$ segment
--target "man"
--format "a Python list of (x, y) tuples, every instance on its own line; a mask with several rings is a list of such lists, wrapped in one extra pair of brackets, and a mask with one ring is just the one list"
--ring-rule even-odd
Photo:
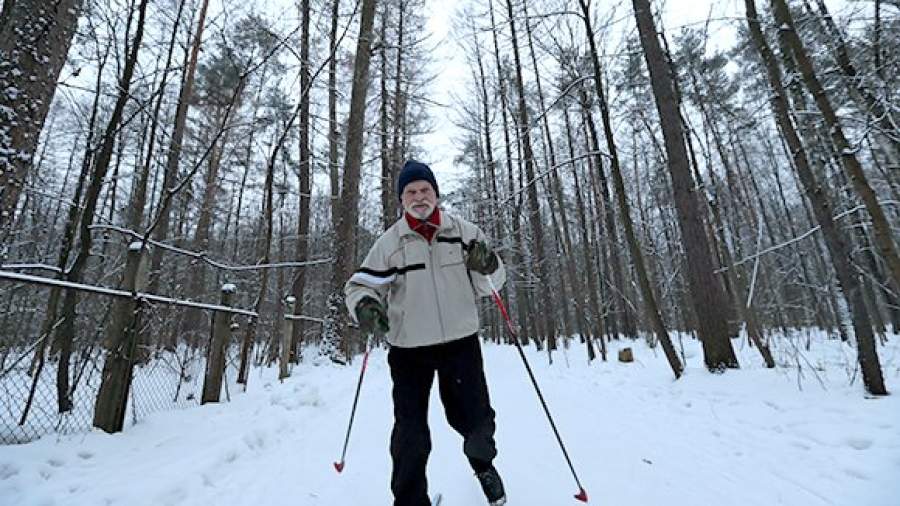
[(505, 282), (505, 270), (498, 256), (487, 246), (483, 232), (475, 225), (440, 209), (438, 185), (428, 165), (411, 160), (406, 162), (398, 178), (398, 192), (405, 215), (377, 239), (361, 266), (345, 285), (346, 305), (364, 333), (384, 333), (390, 346), (388, 358), (393, 384), (394, 423), (390, 446), (393, 465), (391, 483), (395, 506), (428, 506), (426, 466), (431, 447), (430, 434), (427, 419), (429, 395), (436, 372), (440, 395), (448, 422), (464, 439), (463, 449), (491, 506), (505, 505), (506, 499), (502, 482), (492, 462), (497, 453), (494, 440), (495, 414), (490, 404), (477, 332), (480, 326), (476, 298), (492, 294), (487, 276), (499, 287)]

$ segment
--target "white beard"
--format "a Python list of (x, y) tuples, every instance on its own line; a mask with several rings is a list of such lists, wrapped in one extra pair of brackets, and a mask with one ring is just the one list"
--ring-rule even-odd
[(404, 208), (404, 210), (414, 217), (420, 220), (425, 220), (429, 218), (434, 210), (435, 206), (428, 204), (428, 208), (424, 212), (424, 214), (416, 210), (415, 207), (416, 204), (412, 204)]

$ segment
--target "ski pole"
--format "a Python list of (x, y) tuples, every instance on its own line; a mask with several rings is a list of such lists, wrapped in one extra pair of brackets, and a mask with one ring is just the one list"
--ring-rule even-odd
[(367, 367), (367, 363), (370, 351), (370, 338), (367, 343), (354, 398), (347, 430), (340, 461), (333, 463), (334, 467), (338, 473), (341, 473), (345, 464), (345, 458), (353, 422), (358, 401), (365, 372)]
[(571, 472), (579, 488), (579, 492), (573, 496), (581, 502), (588, 502), (587, 493), (581, 484), (564, 444), (530, 366), (506, 308), (490, 276), (486, 276), (490, 285), (494, 301), (500, 310), (515, 344), (546, 415)]

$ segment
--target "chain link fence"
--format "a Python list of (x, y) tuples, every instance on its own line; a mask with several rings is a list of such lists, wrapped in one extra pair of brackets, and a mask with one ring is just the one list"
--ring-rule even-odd
[[(51, 288), (18, 282), (12, 286), (1, 287), (15, 292), (15, 299), (28, 302), (6, 304), (0, 315), (0, 379), (0, 444), (22, 444), (51, 434), (66, 435), (90, 431), (93, 425), (95, 401), (100, 385), (106, 351), (102, 346), (104, 322), (111, 302), (111, 297), (88, 295), (80, 299), (76, 321), (76, 337), (67, 374), (69, 386), (67, 391), (72, 408), (60, 414), (58, 393), (59, 355), (52, 340), (42, 343), (40, 333), (45, 315), (33, 306), (36, 301), (47, 300)], [(183, 343), (168, 347), (145, 344), (136, 355), (138, 362), (134, 365), (125, 416), (125, 428), (157, 412), (200, 405), (206, 362), (206, 340), (201, 338), (197, 347)], [(158, 343), (162, 334), (178, 327), (184, 309), (160, 305), (146, 305), (143, 314), (145, 341)], [(240, 336), (233, 332), (228, 346), (223, 400), (228, 400), (228, 384), (237, 377)]]

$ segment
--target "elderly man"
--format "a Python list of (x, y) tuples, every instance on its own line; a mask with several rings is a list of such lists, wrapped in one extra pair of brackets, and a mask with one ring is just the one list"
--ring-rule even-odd
[(426, 467), (431, 445), (427, 416), (430, 391), (436, 372), (440, 396), (448, 422), (464, 438), (463, 450), (491, 506), (505, 505), (506, 497), (500, 477), (492, 463), (497, 453), (494, 439), (495, 413), (490, 404), (478, 336), (479, 322), (477, 298), (491, 295), (489, 277), (498, 288), (505, 282), (505, 271), (501, 259), (487, 246), (484, 234), (477, 226), (439, 208), (438, 185), (430, 167), (411, 159), (405, 163), (398, 179), (398, 193), (405, 214), (378, 238), (360, 267), (345, 285), (346, 306), (364, 332), (384, 333), (390, 346), (388, 358), (393, 384), (394, 423), (390, 446), (393, 465), (391, 483), (395, 506), (428, 506)]

